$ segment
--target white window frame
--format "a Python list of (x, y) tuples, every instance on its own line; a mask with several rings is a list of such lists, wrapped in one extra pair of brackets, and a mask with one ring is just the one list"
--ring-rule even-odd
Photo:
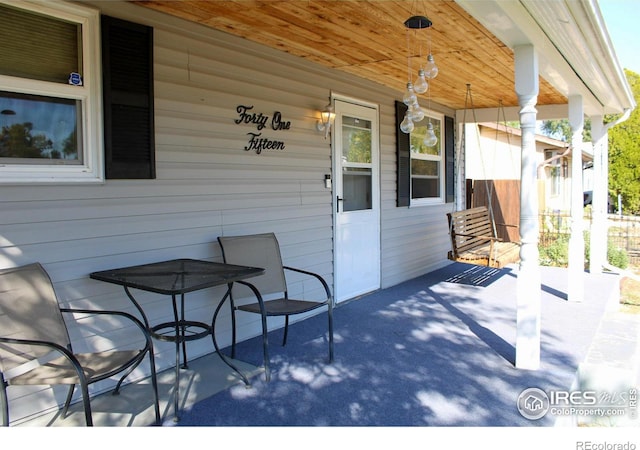
[(418, 198), (413, 198), (413, 181), (414, 177), (410, 168), (410, 187), (409, 206), (421, 206), (439, 204), (445, 203), (446, 192), (445, 175), (446, 171), (445, 162), (445, 149), (444, 136), (445, 118), (444, 114), (429, 110), (425, 110), (425, 116), (423, 120), (416, 124), (420, 126), (427, 123), (430, 118), (439, 121), (440, 125), (440, 136), (437, 144), (439, 147), (439, 156), (430, 155), (416, 154), (410, 151), (411, 164), (416, 159), (439, 162), (439, 189), (440, 197)]
[(103, 158), (102, 100), (101, 77), (100, 16), (99, 10), (65, 2), (38, 2), (26, 1), (18, 3), (5, 0), (0, 0), (1, 3), (76, 23), (82, 26), (82, 41), (83, 64), (81, 71), (83, 85), (79, 86), (0, 75), (0, 90), (59, 98), (79, 100), (82, 126), (82, 165), (49, 164), (0, 164), (0, 184), (77, 183), (104, 183)]

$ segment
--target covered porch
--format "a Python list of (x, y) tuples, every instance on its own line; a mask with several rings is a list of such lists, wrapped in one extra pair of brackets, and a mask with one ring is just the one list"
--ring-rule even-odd
[[(527, 420), (517, 409), (518, 396), (526, 389), (535, 387), (547, 391), (591, 389), (610, 392), (638, 385), (640, 317), (618, 312), (620, 276), (600, 273), (585, 274), (585, 301), (568, 302), (566, 269), (542, 267), (542, 318), (541, 363), (538, 371), (515, 369), (517, 265), (498, 270), (455, 263), (419, 277), (342, 304), (335, 309), (336, 362), (330, 366), (326, 361), (326, 321), (321, 314), (293, 324), (286, 348), (279, 345), (281, 329), (270, 333), (272, 381), (265, 383), (261, 368), (261, 347), (258, 337), (241, 343), (237, 355), (252, 376), (252, 386), (248, 390), (239, 378), (227, 370), (215, 353), (194, 360), (182, 376), (181, 403), (185, 409), (178, 426), (430, 426), (638, 426), (628, 415), (613, 418), (561, 417), (548, 414), (539, 420)], [(94, 420), (98, 426), (138, 427), (154, 423), (147, 387), (132, 383), (116, 397), (106, 393), (94, 399)], [(66, 420), (58, 418), (55, 412), (24, 422), (20, 426), (82, 426), (84, 418), (79, 404)], [(160, 375), (161, 409), (165, 426), (174, 426), (171, 394), (174, 373), (170, 370)]]
[[(408, 55), (403, 21), (415, 13), (410, 2), (319, 1), (283, 2), (209, 2), (141, 2), (95, 1), (60, 3), (50, 17), (84, 23), (87, 48), (100, 49), (99, 19), (107, 17), (128, 21), (154, 33), (151, 53), (153, 118), (148, 164), (154, 174), (139, 179), (101, 174), (108, 159), (101, 128), (105, 121), (100, 106), (103, 66), (87, 62), (99, 52), (85, 51), (86, 110), (89, 115), (85, 155), (97, 179), (67, 180), (64, 166), (51, 166), (52, 179), (34, 181), (13, 166), (2, 182), (2, 268), (40, 261), (50, 273), (63, 306), (79, 304), (103, 309), (131, 307), (119, 289), (96, 285), (88, 276), (95, 271), (180, 257), (220, 261), (219, 236), (272, 231), (282, 237), (287, 257), (327, 277), (336, 293), (340, 286), (335, 228), (341, 196), (326, 176), (340, 173), (331, 163), (340, 141), (317, 130), (319, 110), (335, 94), (378, 110), (380, 151), (375, 169), (379, 234), (379, 292), (349, 301), (337, 308), (337, 362), (327, 367), (323, 352), (305, 351), (323, 339), (313, 317), (298, 326), (308, 331), (283, 350), (272, 344), (276, 380), (265, 386), (259, 376), (249, 392), (240, 385), (220, 391), (239, 406), (235, 388), (259, 401), (279, 391), (280, 376), (296, 379), (293, 400), (283, 397), (281, 411), (288, 412), (304, 388), (305, 397), (326, 404), (319, 392), (342, 401), (316, 416), (314, 424), (385, 424), (374, 412), (382, 407), (407, 426), (449, 424), (522, 421), (513, 402), (522, 387), (548, 378), (551, 387), (572, 384), (581, 356), (585, 356), (608, 297), (592, 285), (618, 286), (614, 277), (600, 274), (604, 247), (591, 246), (592, 274), (583, 278), (584, 257), (573, 251), (571, 269), (537, 277), (535, 196), (525, 195), (521, 229), (526, 250), (519, 279), (514, 268), (484, 287), (452, 281), (445, 257), (448, 245), (445, 215), (465, 199), (463, 181), (464, 153), (440, 161), (441, 184), (452, 182), (452, 196), (444, 189), (427, 205), (398, 205), (398, 181), (409, 167), (398, 162), (395, 104), (405, 88)], [(463, 123), (464, 85), (473, 83), (480, 122), (493, 119), (500, 100), (510, 120), (522, 119), (528, 136), (533, 136), (535, 119), (571, 117), (577, 145), (583, 114), (594, 119), (599, 160), (606, 162), (606, 114), (624, 114), (635, 107), (594, 0), (548, 2), (430, 1), (425, 12), (434, 23), (433, 44), (440, 71), (429, 98), (430, 108), (449, 119), (455, 132)], [(246, 152), (250, 128), (236, 122), (238, 105), (291, 119), (292, 129), (273, 131), (287, 136), (287, 152)], [(125, 396), (96, 398), (95, 418), (98, 425), (146, 425), (146, 402), (127, 401)], [(210, 386), (219, 361), (206, 341), (194, 351), (207, 371), (184, 376), (187, 409), (215, 393)], [(605, 239), (604, 202), (595, 196), (592, 242)], [(15, 425), (37, 424), (24, 419), (51, 407), (33, 393), (22, 399), (29, 408)], [(112, 338), (78, 338), (78, 343), (119, 348), (128, 345), (126, 332)], [(40, 81), (6, 79), (2, 89), (30, 94)], [(163, 378), (164, 416), (169, 425), (173, 416), (168, 394), (173, 377)], [(259, 365), (258, 346), (250, 339), (243, 346), (242, 359)], [(188, 312), (196, 315), (211, 307), (210, 298), (195, 295)], [(291, 417), (247, 409), (257, 421), (262, 416), (292, 424)], [(145, 300), (161, 322), (168, 313), (155, 297)], [(520, 324), (529, 321), (543, 325), (521, 341)], [(172, 351), (158, 352), (158, 367), (165, 369), (173, 363)], [(241, 339), (250, 338), (258, 329), (257, 321), (245, 321)], [(602, 166), (595, 192), (606, 193), (606, 166)], [(68, 85), (46, 91), (56, 98), (68, 98)], [(75, 415), (63, 422), (42, 416), (47, 425), (74, 425)], [(197, 414), (203, 425), (223, 425), (211, 415)], [(582, 188), (575, 185), (573, 198), (582, 210)], [(11, 2), (37, 11), (39, 2)], [(222, 381), (236, 386), (239, 380), (225, 374)], [(517, 305), (530, 306), (521, 319)], [(280, 16), (302, 29), (283, 25)], [(514, 363), (516, 346), (523, 363)], [(340, 407), (353, 405), (348, 415)], [(413, 422), (401, 419), (403, 410)]]

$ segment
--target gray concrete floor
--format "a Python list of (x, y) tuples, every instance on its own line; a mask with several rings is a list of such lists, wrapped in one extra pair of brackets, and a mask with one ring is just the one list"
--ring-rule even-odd
[[(140, 382), (132, 383), (123, 386), (119, 394), (114, 396), (110, 393), (101, 394), (93, 398), (91, 402), (93, 420), (96, 427), (140, 427), (154, 425), (155, 419), (150, 381), (146, 379)], [(235, 384), (244, 384), (240, 377), (221, 361), (217, 354), (213, 353), (190, 361), (188, 369), (180, 369), (179, 403), (181, 411), (188, 408), (198, 401), (208, 397)], [(58, 410), (15, 425), (22, 427), (85, 427), (85, 420), (82, 404), (79, 402), (72, 405), (66, 418), (61, 418)], [(171, 369), (158, 373), (158, 385), (160, 404), (160, 412), (164, 426), (174, 426), (174, 391), (175, 371)], [(263, 373), (263, 369), (238, 361), (234, 362), (249, 378)]]
[[(640, 316), (619, 312), (619, 279), (616, 275), (586, 274), (586, 300), (579, 305), (568, 305), (563, 293), (567, 287), (567, 270), (542, 267), (544, 305), (542, 327), (549, 332), (545, 348), (554, 349), (564, 346), (580, 363), (575, 374), (574, 389), (616, 390), (620, 386), (640, 386), (640, 347), (638, 343), (640, 335)], [(476, 306), (466, 311), (478, 323), (488, 328), (506, 342), (515, 342), (515, 330), (510, 320), (499, 320), (495, 313), (498, 305), (513, 305), (517, 270), (492, 279), (493, 274), (476, 269), (469, 272), (462, 266), (453, 266), (450, 270), (432, 274), (438, 278), (431, 287), (436, 292), (446, 292), (448, 296), (461, 298)], [(103, 394), (91, 400), (95, 426), (114, 427), (143, 427), (153, 424), (154, 418), (151, 400), (149, 380), (125, 386), (119, 396)], [(186, 409), (200, 400), (242, 382), (220, 359), (216, 353), (189, 362), (191, 367), (181, 372), (180, 406)], [(74, 404), (70, 416), (62, 420), (56, 411), (16, 425), (21, 428), (37, 426), (64, 427), (84, 426), (84, 416), (80, 404)], [(174, 426), (173, 394), (174, 370), (159, 373), (159, 385), (163, 426)], [(639, 426), (639, 419), (631, 420), (627, 417), (614, 422), (601, 423), (570, 417), (557, 420), (556, 426)], [(589, 317), (589, 329), (566, 314), (574, 310), (586, 312)], [(238, 361), (241, 369), (250, 376), (262, 375), (262, 369)], [(567, 343), (567, 337), (580, 344), (579, 348)]]

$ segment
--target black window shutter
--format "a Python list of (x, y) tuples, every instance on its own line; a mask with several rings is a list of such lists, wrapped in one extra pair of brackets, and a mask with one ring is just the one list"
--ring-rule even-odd
[(153, 77), (153, 28), (106, 16), (102, 16), (103, 101), (104, 115), (105, 173), (106, 179), (155, 179), (154, 102)]
[(454, 119), (450, 117), (445, 116), (445, 124), (444, 128), (445, 136), (445, 180), (446, 186), (445, 190), (446, 196), (446, 202), (450, 203), (454, 201), (455, 193), (455, 147), (454, 124)]
[(410, 167), (411, 162), (410, 157), (410, 136), (400, 130), (400, 126), (408, 107), (402, 102), (395, 101), (396, 117), (396, 128), (397, 150), (397, 207), (409, 206), (410, 200)]

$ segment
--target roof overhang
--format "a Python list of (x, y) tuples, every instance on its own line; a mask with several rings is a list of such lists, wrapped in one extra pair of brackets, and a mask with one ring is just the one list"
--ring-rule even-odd
[[(367, 0), (224, 0), (208, 1), (186, 0), (129, 0), (134, 4), (175, 16), (251, 41), (256, 45), (297, 56), (310, 63), (321, 65), (340, 74), (364, 79), (393, 90), (401, 97), (407, 82), (407, 38), (404, 23), (409, 16), (424, 12), (433, 23), (431, 30), (434, 53), (441, 71), (430, 90), (430, 99), (447, 109), (460, 112), (466, 107), (464, 86), (472, 86), (475, 106), (480, 113), (479, 121), (495, 120), (498, 104), (504, 110), (507, 120), (518, 120), (519, 107), (515, 87), (514, 48), (523, 45), (532, 45), (538, 54), (540, 83), (537, 106), (539, 119), (568, 118), (568, 97), (581, 95), (585, 115), (621, 114), (636, 107), (635, 102), (623, 71), (618, 62), (596, 0), (428, 0), (420, 1), (388, 0), (381, 1)], [(416, 52), (410, 56), (412, 67), (417, 68), (422, 55)]]
[[(601, 13), (596, 0), (562, 0), (550, 1), (528, 0), (455, 0), (507, 46), (513, 49), (521, 45), (533, 45), (538, 54), (540, 75), (566, 97), (582, 96), (585, 115), (619, 114), (637, 107), (623, 70), (618, 61)], [(562, 112), (562, 107), (546, 114), (552, 117)]]

